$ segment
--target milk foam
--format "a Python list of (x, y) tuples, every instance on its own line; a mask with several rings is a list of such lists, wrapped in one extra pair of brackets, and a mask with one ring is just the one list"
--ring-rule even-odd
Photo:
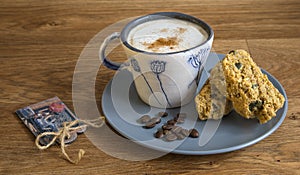
[(157, 20), (153, 20), (139, 25), (135, 27), (129, 32), (128, 39), (129, 44), (135, 48), (148, 52), (165, 53), (180, 51), (188, 49), (199, 45), (207, 40), (208, 36), (207, 32), (205, 32), (203, 28), (193, 23), (187, 21), (176, 19), (159, 19)]

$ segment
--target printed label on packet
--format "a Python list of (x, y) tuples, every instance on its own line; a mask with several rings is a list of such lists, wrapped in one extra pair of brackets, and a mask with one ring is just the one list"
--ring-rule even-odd
[[(17, 109), (16, 113), (23, 122), (29, 129), (33, 133), (35, 137), (44, 132), (56, 132), (60, 130), (63, 126), (63, 122), (70, 122), (78, 119), (72, 112), (58, 97), (54, 97), (46, 100), (26, 107), (18, 110)], [(83, 133), (86, 129), (86, 127), (82, 127), (82, 128), (70, 133), (71, 134), (70, 138), (65, 138), (65, 143), (68, 144), (72, 142), (77, 138), (77, 134)], [(46, 145), (52, 140), (53, 136), (45, 136), (39, 140), (42, 145)], [(78, 124), (74, 126), (75, 128), (81, 124)], [(59, 143), (58, 139), (56, 142)]]

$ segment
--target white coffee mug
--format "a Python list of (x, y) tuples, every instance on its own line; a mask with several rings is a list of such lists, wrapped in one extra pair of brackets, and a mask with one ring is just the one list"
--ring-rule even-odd
[[(110, 41), (115, 39), (119, 39), (128, 57), (127, 68), (132, 73), (137, 92), (140, 98), (147, 104), (155, 107), (164, 108), (175, 108), (187, 104), (194, 98), (198, 83), (198, 79), (200, 76), (207, 58), (211, 49), (214, 36), (213, 30), (211, 28), (208, 24), (197, 18), (185, 14), (174, 12), (161, 12), (140, 17), (128, 23), (120, 33), (114, 33), (106, 38), (100, 47), (99, 56), (103, 61), (104, 65), (109, 68), (115, 70), (119, 69), (122, 64), (113, 62), (105, 56), (105, 50)], [(130, 31), (140, 25), (150, 21), (164, 21), (160, 19), (178, 20), (191, 23), (201, 28), (208, 35), (203, 42), (191, 47), (185, 47), (184, 49), (163, 53), (165, 52), (144, 50), (134, 47), (129, 38)], [(181, 38), (178, 42), (183, 42), (185, 38)], [(159, 34), (163, 38), (163, 32)], [(150, 48), (148, 43), (148, 48)]]

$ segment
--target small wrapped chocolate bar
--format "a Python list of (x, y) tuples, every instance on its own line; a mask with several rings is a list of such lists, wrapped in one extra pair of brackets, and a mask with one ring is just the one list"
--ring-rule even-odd
[[(26, 107), (18, 110), (17, 109), (16, 113), (23, 122), (29, 129), (33, 133), (35, 137), (44, 132), (56, 132), (60, 130), (63, 126), (63, 122), (70, 122), (78, 119), (70, 110), (58, 97), (54, 97), (46, 100)], [(70, 138), (65, 138), (65, 144), (68, 144), (72, 142), (77, 138), (77, 134), (83, 133), (86, 129), (86, 127), (79, 127), (75, 132), (71, 132)], [(52, 140), (53, 136), (49, 135), (40, 138), (40, 144), (46, 145)], [(81, 124), (78, 124), (74, 126), (75, 128)], [(55, 141), (59, 143), (59, 140)]]

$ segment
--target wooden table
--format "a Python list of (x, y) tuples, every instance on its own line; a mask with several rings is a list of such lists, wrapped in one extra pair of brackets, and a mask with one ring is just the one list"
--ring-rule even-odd
[[(185, 1), (179, 0), (162, 1), (154, 0), (146, 2), (141, 0), (127, 1), (116, 0), (110, 1), (77, 0), (49, 1), (17, 0), (2, 0), (0, 4), (0, 116), (0, 174), (170, 174), (300, 174), (300, 107), (300, 56), (300, 4), (298, 0), (251, 0), (245, 1), (223, 0), (189, 0)], [(56, 146), (44, 151), (38, 150), (34, 143), (34, 137), (13, 112), (18, 109), (54, 96), (59, 96), (72, 110), (72, 78), (75, 65), (82, 50), (92, 37), (107, 26), (126, 18), (152, 13), (159, 11), (176, 11), (189, 14), (202, 19), (211, 25), (215, 32), (215, 38), (213, 48), (216, 52), (225, 53), (233, 49), (245, 49), (249, 51), (259, 66), (267, 70), (279, 80), (287, 92), (289, 106), (286, 118), (281, 126), (271, 135), (257, 144), (233, 152), (215, 155), (195, 156), (169, 154), (153, 160), (136, 162), (123, 160), (112, 157), (99, 150), (83, 134), (68, 149), (69, 155), (75, 155), (79, 148), (86, 149), (86, 154), (79, 164), (75, 165), (71, 164), (60, 157), (60, 148)], [(106, 84), (115, 73), (102, 66), (97, 76), (96, 87), (96, 95), (99, 106), (102, 92)], [(113, 53), (114, 60), (121, 61), (126, 60), (120, 49)]]

